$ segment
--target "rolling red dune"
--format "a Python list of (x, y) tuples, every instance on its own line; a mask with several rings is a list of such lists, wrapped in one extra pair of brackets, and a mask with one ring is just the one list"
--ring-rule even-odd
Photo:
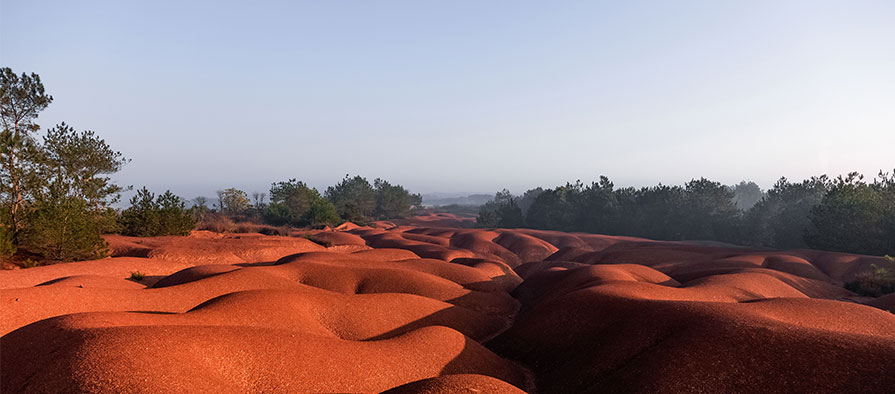
[[(519, 229), (470, 229), (466, 219), (444, 213), (361, 227), (348, 223), (332, 231), (314, 231), (300, 237), (195, 232), (187, 237), (108, 237), (114, 258), (0, 272), (0, 391), (6, 393), (91, 392), (116, 393), (235, 393), (260, 392), (347, 393), (567, 393), (637, 392), (710, 393), (747, 392), (890, 393), (895, 385), (895, 299), (858, 297), (842, 285), (873, 265), (887, 264), (883, 258), (806, 250), (774, 251), (697, 243), (653, 241), (635, 238)], [(146, 276), (139, 282), (128, 278), (137, 270)]]

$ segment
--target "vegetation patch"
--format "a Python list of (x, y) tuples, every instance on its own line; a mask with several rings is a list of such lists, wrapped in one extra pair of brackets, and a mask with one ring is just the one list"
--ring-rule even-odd
[(895, 266), (885, 267), (879, 267), (874, 265), (870, 271), (864, 272), (857, 275), (854, 280), (845, 285), (846, 289), (864, 296), (879, 297), (886, 294), (895, 293)]

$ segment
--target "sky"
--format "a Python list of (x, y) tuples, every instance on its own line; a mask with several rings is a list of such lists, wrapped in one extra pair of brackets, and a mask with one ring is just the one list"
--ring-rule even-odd
[(37, 119), (44, 129), (63, 121), (79, 129), (92, 129), (132, 161), (113, 178), (120, 184), (174, 192), (188, 199), (228, 187), (263, 192), (274, 182), (294, 177), (322, 190), (347, 174), (386, 179), (416, 192), (491, 193), (505, 187), (518, 194), (536, 186), (554, 186), (579, 179), (587, 183), (604, 174), (623, 187), (682, 183), (702, 176), (728, 184), (750, 179), (767, 189), (781, 176), (799, 180), (814, 175), (858, 171), (870, 176), (895, 166), (895, 2), (889, 1), (295, 1), (286, 2), (166, 1), (80, 1), (0, 0), (0, 65), (21, 72), (38, 73), (54, 101)]

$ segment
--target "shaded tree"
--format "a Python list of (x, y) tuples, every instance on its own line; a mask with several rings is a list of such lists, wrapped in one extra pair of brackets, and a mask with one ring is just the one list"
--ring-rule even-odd
[(478, 227), (483, 227), (494, 228), (498, 227), (505, 228), (515, 228), (524, 226), (524, 221), (521, 210), (516, 202), (516, 198), (506, 189), (495, 194), (494, 199), (483, 205), (480, 209), (476, 222)]
[(9, 226), (13, 234), (17, 234), (23, 227), (23, 209), (29, 192), (38, 186), (41, 180), (34, 164), (38, 162), (39, 150), (32, 134), (40, 128), (34, 121), (40, 112), (46, 108), (53, 100), (52, 96), (46, 93), (39, 76), (34, 73), (17, 75), (8, 67), (0, 68), (0, 123), (2, 127), (0, 134), (0, 192), (4, 207), (8, 212)]
[(122, 234), (127, 235), (145, 237), (157, 235), (159, 231), (160, 223), (161, 218), (154, 194), (145, 187), (137, 190), (135, 195), (130, 198), (130, 207), (126, 208), (121, 214)]
[(408, 216), (414, 208), (418, 208), (422, 203), (422, 197), (418, 194), (412, 194), (400, 185), (392, 185), (386, 181), (378, 178), (374, 180), (374, 185), (376, 205), (374, 212), (374, 216), (379, 219), (383, 219), (402, 218)]
[(537, 197), (529, 209), (526, 218), (526, 224), (530, 227), (542, 229), (569, 231), (582, 231), (577, 227), (583, 198), (583, 184), (578, 180), (575, 184), (568, 183), (551, 190), (546, 190)]
[(763, 198), (766, 194), (755, 182), (749, 181), (741, 181), (739, 184), (729, 187), (734, 194), (734, 200), (737, 208), (743, 211), (745, 211), (751, 208)]
[(522, 212), (524, 218), (527, 214), (529, 209), (534, 202), (540, 194), (544, 193), (544, 188), (538, 187), (533, 189), (527, 190), (517, 201), (520, 209)]
[(314, 201), (309, 208), (307, 216), (307, 222), (312, 226), (333, 226), (341, 224), (342, 220), (338, 214), (335, 206), (330, 201), (321, 198)]
[(372, 185), (364, 178), (359, 176), (350, 177), (347, 174), (344, 179), (335, 185), (327, 188), (325, 196), (335, 207), (339, 216), (345, 220), (361, 224), (365, 224), (370, 221), (376, 207), (376, 193)]
[(892, 225), (895, 210), (895, 173), (891, 176), (881, 172), (880, 177), (871, 184), (864, 182), (862, 175), (854, 172), (844, 177), (840, 176), (832, 181), (832, 185), (819, 204), (812, 208), (809, 217), (811, 225), (805, 230), (805, 241), (811, 248), (876, 255), (895, 254), (895, 232)]
[(784, 177), (777, 181), (772, 189), (768, 190), (767, 195), (745, 214), (743, 226), (743, 241), (748, 244), (781, 248), (804, 248), (808, 246), (804, 240), (805, 233), (810, 223), (809, 214), (812, 208), (819, 204), (831, 186), (831, 182), (826, 175), (812, 177), (799, 183), (792, 183)]
[(35, 201), (30, 208), (28, 220), (28, 226), (23, 229), (22, 245), (29, 251), (50, 259), (69, 261), (103, 258), (108, 252), (107, 245), (101, 236), (101, 229), (95, 218), (91, 216), (88, 204), (85, 200), (62, 194), (57, 194), (54, 190), (49, 197)]
[(686, 209), (684, 213), (687, 220), (681, 223), (684, 227), (685, 237), (689, 239), (737, 241), (737, 221), (739, 213), (733, 201), (734, 194), (720, 183), (701, 178), (692, 180), (685, 185), (687, 200)]

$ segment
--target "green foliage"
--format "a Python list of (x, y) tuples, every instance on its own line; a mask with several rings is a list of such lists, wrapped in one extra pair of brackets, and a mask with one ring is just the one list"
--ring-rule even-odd
[(804, 238), (805, 233), (810, 225), (809, 214), (813, 207), (820, 203), (824, 196), (830, 190), (831, 182), (826, 175), (811, 178), (798, 183), (793, 183), (784, 178), (780, 179), (762, 200), (745, 213), (743, 220), (743, 243), (761, 246), (769, 246), (779, 248), (808, 248)]
[(262, 216), (267, 223), (274, 225), (280, 225), (305, 226), (311, 223), (309, 217), (312, 205), (316, 202), (323, 199), (317, 190), (309, 187), (304, 183), (293, 178), (283, 182), (273, 183), (270, 190), (270, 203), (266, 206)]
[(479, 227), (492, 228), (516, 228), (524, 225), (522, 211), (517, 204), (516, 200), (508, 190), (504, 189), (496, 194), (493, 200), (487, 203), (481, 207), (476, 222)]
[(579, 181), (574, 184), (568, 183), (564, 186), (546, 190), (537, 197), (529, 209), (525, 218), (527, 226), (534, 228), (570, 231), (583, 231), (579, 223), (580, 212), (583, 208), (583, 186)]
[(326, 225), (330, 226), (334, 226), (342, 223), (342, 220), (337, 211), (335, 206), (330, 201), (323, 199), (318, 199), (312, 203), (309, 209), (307, 222), (312, 226), (322, 226)]
[(63, 123), (48, 131), (43, 140), (38, 165), (44, 183), (28, 191), (29, 200), (26, 220), (27, 226), (22, 230), (23, 237), (19, 241), (20, 247), (48, 258), (64, 260), (78, 260), (102, 257), (106, 252), (106, 244), (99, 234), (114, 228), (111, 204), (117, 200), (121, 188), (110, 181), (109, 177), (103, 176), (118, 171), (126, 162), (119, 153), (110, 149), (103, 140), (90, 131), (78, 132)]
[(329, 201), (322, 197), (316, 189), (308, 187), (305, 183), (292, 178), (287, 181), (274, 183), (270, 189), (271, 202), (265, 208), (263, 215), (265, 222), (274, 225), (289, 225), (299, 227), (309, 226), (336, 225), (342, 222), (334, 205)]
[(17, 247), (14, 241), (13, 233), (10, 226), (5, 223), (0, 223), (0, 258), (7, 258), (13, 255), (17, 251)]
[(0, 71), (0, 123), (5, 130), (20, 130), (35, 131), (39, 129), (38, 125), (34, 124), (33, 120), (37, 118), (39, 112), (43, 110), (53, 101), (53, 97), (47, 94), (38, 74), (34, 73), (30, 74), (22, 73), (20, 77), (7, 67), (2, 67)]
[(730, 191), (719, 183), (702, 178), (698, 180), (692, 180), (685, 185), (686, 199), (686, 208), (683, 213), (688, 220), (682, 221), (683, 231), (688, 239), (707, 240), (736, 241), (737, 237), (736, 223), (739, 216), (739, 212), (734, 203), (734, 193)]
[[(104, 255), (105, 243), (100, 236), (101, 232), (116, 231), (115, 212), (111, 205), (116, 202), (122, 189), (111, 181), (107, 175), (118, 172), (127, 161), (119, 152), (113, 150), (92, 131), (78, 131), (64, 123), (48, 130), (39, 143), (33, 134), (40, 128), (34, 121), (40, 112), (52, 102), (52, 96), (47, 94), (37, 74), (18, 76), (8, 68), (1, 68), (0, 73), (0, 120), (4, 129), (0, 134), (0, 203), (3, 217), (9, 219), (10, 225), (4, 227), (4, 231), (11, 231), (16, 247), (54, 259), (75, 260)], [(1, 235), (0, 244), (4, 244), (9, 235)]]
[(244, 214), (250, 207), (250, 201), (246, 192), (235, 188), (228, 188), (228, 189), (217, 191), (219, 212), (232, 216)]
[(34, 121), (40, 112), (52, 102), (53, 98), (47, 94), (39, 76), (34, 73), (17, 75), (8, 67), (0, 68), (0, 124), (3, 128), (0, 132), (0, 202), (10, 221), (14, 239), (17, 243), (18, 234), (25, 224), (25, 207), (31, 191), (39, 188), (43, 181), (40, 170), (41, 154), (40, 149), (32, 133), (40, 129)]
[(879, 297), (886, 294), (895, 293), (895, 264), (888, 267), (880, 267), (873, 265), (869, 271), (863, 272), (855, 276), (854, 280), (845, 285), (846, 289), (864, 296)]
[(378, 178), (374, 180), (375, 202), (374, 216), (379, 219), (384, 219), (403, 218), (409, 216), (414, 208), (418, 208), (422, 203), (422, 197), (418, 194), (412, 194), (402, 186), (398, 185), (392, 185), (386, 181)]
[(139, 271), (135, 271), (131, 273), (130, 278), (131, 280), (139, 282), (143, 280), (145, 277), (145, 275)]
[(40, 266), (40, 262), (37, 261), (30, 258), (26, 258), (22, 263), (23, 268), (33, 268), (39, 266)]
[(733, 202), (733, 194), (725, 185), (702, 178), (688, 182), (684, 187), (659, 185), (654, 187), (617, 189), (607, 177), (601, 176), (599, 181), (586, 186), (579, 182), (539, 192), (524, 217), (525, 225), (535, 228), (610, 234), (629, 235), (668, 240), (709, 239), (735, 241), (738, 233), (739, 212)]
[(156, 201), (159, 211), (159, 235), (188, 235), (195, 226), (196, 222), (190, 212), (185, 206), (185, 201), (168, 190), (157, 197)]
[(86, 201), (77, 197), (61, 195), (39, 200), (32, 205), (28, 217), (28, 225), (23, 232), (23, 240), (21, 244), (26, 246), (29, 251), (51, 259), (67, 261), (71, 261), (102, 258), (107, 255), (108, 250), (97, 221), (90, 211)]
[(12, 227), (12, 224), (7, 211), (0, 209), (0, 259), (10, 257), (17, 252), (17, 248)]
[(130, 200), (131, 206), (122, 211), (120, 220), (122, 228), (122, 234), (133, 236), (147, 237), (156, 235), (160, 227), (160, 219), (159, 210), (155, 200), (155, 196), (147, 188), (143, 187), (142, 189), (138, 189), (135, 195)]
[(545, 190), (540, 187), (536, 187), (538, 188), (528, 190), (519, 198), (517, 202), (521, 211), (522, 211), (523, 216), (527, 215), (530, 207), (532, 206), (534, 202)]
[(123, 211), (120, 218), (123, 234), (127, 235), (145, 237), (167, 235), (187, 235), (195, 226), (196, 222), (192, 213), (186, 209), (184, 201), (169, 191), (162, 194), (157, 197), (145, 187), (137, 191), (136, 195), (131, 198), (130, 202), (131, 206)]
[(328, 187), (325, 193), (326, 198), (334, 205), (339, 216), (344, 219), (359, 224), (365, 224), (369, 223), (376, 207), (376, 192), (373, 187), (365, 178), (358, 176), (352, 178), (346, 175), (344, 179), (336, 185)]
[(872, 255), (895, 254), (895, 228), (892, 223), (895, 212), (895, 173), (890, 178), (888, 174), (881, 173), (880, 178), (872, 184), (867, 184), (859, 173), (850, 173), (848, 176), (835, 179), (831, 188), (825, 195), (820, 203), (812, 208), (809, 216), (811, 224), (805, 235), (806, 242), (813, 248), (838, 251), (845, 251)]
[(127, 162), (120, 152), (114, 151), (100, 138), (94, 132), (89, 130), (78, 132), (63, 122), (47, 132), (43, 139), (43, 147), (46, 172), (57, 190), (62, 190), (65, 194), (86, 200), (91, 208), (96, 209), (106, 208), (117, 201), (122, 188), (111, 182), (110, 178), (102, 175), (117, 173)]

